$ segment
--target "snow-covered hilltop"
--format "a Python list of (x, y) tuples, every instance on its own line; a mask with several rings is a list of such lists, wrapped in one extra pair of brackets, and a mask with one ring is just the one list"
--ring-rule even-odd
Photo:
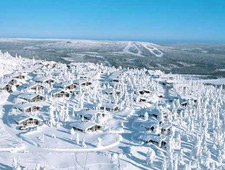
[[(207, 86), (196, 80), (185, 79), (180, 75), (165, 74), (158, 70), (119, 68), (105, 66), (101, 64), (85, 63), (77, 63), (65, 64), (47, 61), (14, 57), (7, 53), (0, 52), (0, 94), (1, 98), (0, 105), (1, 116), (0, 123), (0, 165), (5, 169), (15, 168), (32, 169), (121, 169), (125, 170), (148, 169), (225, 169), (225, 93), (222, 87)], [(124, 49), (124, 53), (130, 48), (136, 48), (140, 44), (130, 44)], [(152, 43), (152, 47), (142, 44), (154, 51), (157, 47)], [(164, 54), (156, 52), (159, 58)]]

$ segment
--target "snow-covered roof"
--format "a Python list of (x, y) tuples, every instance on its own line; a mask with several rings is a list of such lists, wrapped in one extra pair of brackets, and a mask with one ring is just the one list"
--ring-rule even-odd
[(20, 98), (16, 98), (12, 101), (16, 104), (23, 103), (24, 103), (28, 102), (24, 99)]
[(113, 110), (114, 109), (117, 107), (118, 107), (118, 105), (111, 103), (107, 103), (103, 102), (98, 105), (101, 107), (108, 108)]
[(66, 81), (62, 82), (56, 85), (59, 87), (65, 88), (65, 87), (75, 84), (71, 81)]
[(80, 79), (93, 78), (93, 76), (96, 76), (94, 72), (90, 71), (88, 72), (84, 72), (81, 74), (79, 74)]
[(88, 131), (86, 130), (94, 126), (98, 125), (98, 124), (92, 121), (87, 121), (89, 122), (74, 122), (70, 124), (70, 127), (72, 127), (83, 130), (84, 131)]
[(63, 92), (66, 93), (70, 93), (70, 91), (69, 90), (59, 89), (54, 89), (49, 93), (53, 95)]
[(84, 116), (90, 119), (94, 116), (98, 114), (104, 115), (102, 114), (108, 114), (108, 112), (107, 111), (97, 110), (81, 110), (77, 112), (75, 112), (79, 115)]
[(24, 99), (30, 100), (38, 96), (38, 95), (41, 96), (38, 94), (26, 92), (25, 93), (21, 93), (18, 97)]
[(112, 81), (115, 80), (119, 80), (120, 77), (122, 73), (122, 71), (118, 71), (111, 73), (108, 78), (108, 80)]
[(3, 81), (4, 83), (8, 83), (12, 80), (17, 80), (11, 77), (8, 78), (4, 78)]
[(112, 88), (106, 88), (108, 89), (104, 89), (103, 92), (107, 94), (112, 94), (114, 90), (116, 92), (114, 93), (119, 93), (120, 91), (116, 89)]
[(34, 78), (34, 81), (39, 82), (45, 82), (49, 80), (54, 80), (50, 77), (42, 77), (38, 76)]
[(18, 76), (23, 75), (25, 76), (27, 74), (23, 72), (13, 72), (15, 73), (6, 74), (5, 77), (12, 78), (14, 78)]
[(78, 79), (80, 80), (74, 80), (73, 83), (77, 85), (84, 84), (85, 83), (90, 82), (90, 81), (82, 79)]
[(24, 113), (20, 113), (22, 114), (13, 115), (13, 120), (20, 124), (21, 123), (24, 121), (25, 121), (30, 118), (40, 120), (38, 121), (42, 121), (42, 119), (41, 119), (36, 116), (35, 116), (28, 114)]
[(162, 125), (161, 123), (161, 127), (165, 129), (168, 129), (172, 127), (172, 124), (169, 122), (164, 122)]
[(34, 82), (32, 82), (28, 84), (27, 87), (30, 88), (37, 86), (41, 86), (44, 87), (38, 83)]
[(166, 138), (166, 137), (161, 135), (160, 137), (158, 134), (149, 133), (145, 133), (143, 134), (142, 134), (137, 138), (143, 141), (150, 141), (151, 140), (157, 142), (161, 142), (167, 139)]
[(43, 70), (36, 70), (35, 73), (37, 75), (44, 75), (45, 73), (44, 74)]
[(5, 88), (8, 84), (9, 83), (1, 82), (0, 85), (0, 89)]
[(33, 103), (20, 103), (13, 106), (16, 108), (21, 109), (23, 110), (34, 106), (41, 107), (43, 106), (41, 104)]
[(103, 92), (107, 94), (113, 93), (113, 88), (106, 88), (108, 89), (104, 89)]
[(152, 126), (159, 125), (159, 121), (155, 118), (154, 117), (150, 119), (144, 122), (143, 121), (143, 126), (147, 127)]
[(181, 96), (182, 100), (197, 100), (197, 97), (196, 97), (192, 95), (186, 95), (188, 94), (184, 95)]
[(152, 75), (159, 75), (159, 76), (163, 74), (163, 72), (159, 70), (148, 70), (149, 74)]

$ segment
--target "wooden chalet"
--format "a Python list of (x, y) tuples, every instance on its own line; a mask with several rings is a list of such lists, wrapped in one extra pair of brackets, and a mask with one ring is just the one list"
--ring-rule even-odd
[(57, 98), (64, 97), (70, 97), (71, 94), (69, 94), (71, 93), (63, 89), (55, 89), (51, 91), (52, 96)]
[(161, 136), (157, 134), (149, 133), (143, 133), (145, 134), (141, 134), (138, 138), (140, 140), (147, 144), (147, 143), (151, 143), (156, 145), (160, 147), (164, 147), (165, 146), (167, 142), (166, 143), (166, 138), (165, 136)]
[(32, 93), (23, 93), (18, 96), (18, 97), (25, 100), (29, 102), (35, 102), (44, 101), (45, 99), (45, 97), (38, 94)]
[(54, 83), (54, 80), (52, 78), (48, 77), (36, 77), (34, 80), (35, 82), (40, 83), (45, 83), (50, 84)]
[(12, 87), (13, 86), (7, 83), (0, 83), (0, 90), (5, 90), (10, 93), (13, 92)]
[(21, 114), (15, 115), (13, 119), (14, 119), (15, 123), (18, 125), (20, 130), (26, 130), (24, 129), (34, 128), (39, 126), (43, 124), (43, 123), (42, 119), (39, 118), (35, 116), (29, 115), (23, 113)]
[(36, 83), (32, 83), (28, 85), (28, 89), (36, 91), (36, 90), (40, 90), (44, 89), (44, 86), (40, 85), (42, 84)]
[(77, 86), (75, 83), (71, 82), (60, 82), (62, 83), (55, 85), (59, 88), (61, 88), (65, 90), (72, 90), (76, 88)]
[(39, 111), (41, 110), (42, 106), (38, 104), (28, 103), (19, 103), (21, 104), (16, 104), (14, 107), (14, 108), (20, 110), (18, 111), (29, 113)]
[(102, 127), (102, 126), (94, 122), (93, 122), (87, 121), (89, 122), (75, 122), (70, 125), (72, 129), (73, 128), (75, 130), (80, 131), (86, 133), (95, 132), (101, 129)]
[(116, 104), (108, 103), (101, 103), (99, 108), (101, 109), (99, 110), (104, 110), (108, 111), (115, 112), (119, 110), (119, 108)]
[(92, 82), (88, 80), (81, 80), (77, 81), (74, 81), (74, 84), (77, 86), (88, 86), (92, 85)]

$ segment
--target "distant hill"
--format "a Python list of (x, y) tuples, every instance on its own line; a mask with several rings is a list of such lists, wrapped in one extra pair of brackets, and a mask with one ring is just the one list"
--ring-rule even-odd
[(73, 62), (87, 62), (102, 63), (106, 65), (114, 66), (118, 67), (119, 66), (134, 68), (141, 68), (145, 67), (148, 69), (159, 69), (167, 72), (186, 74), (192, 74), (216, 76), (220, 76), (225, 77), (225, 44), (205, 44), (183, 43), (178, 43), (156, 44), (148, 42), (124, 41), (105, 41), (83, 40), (49, 39), (0, 39), (0, 50), (4, 51), (8, 51), (13, 55), (17, 54), (29, 58), (38, 58), (57, 61), (66, 63)]

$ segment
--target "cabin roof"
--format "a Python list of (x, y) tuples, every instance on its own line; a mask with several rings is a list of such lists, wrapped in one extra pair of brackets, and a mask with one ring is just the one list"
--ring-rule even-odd
[(90, 82), (87, 80), (80, 79), (78, 80), (74, 80), (73, 83), (78, 85), (83, 83)]
[(15, 78), (9, 77), (10, 78), (5, 78), (4, 77), (3, 82), (8, 84), (11, 80), (17, 80)]
[(18, 104), (17, 104), (13, 107), (20, 109), (26, 109), (34, 106), (41, 107), (43, 106), (40, 104), (34, 103), (36, 104), (32, 103), (20, 103)]
[(104, 93), (109, 93), (107, 94), (112, 93), (113, 93), (113, 88), (108, 88), (103, 90)]
[(28, 102), (24, 99), (20, 98), (16, 98), (12, 101), (16, 104), (17, 104), (25, 102), (25, 103)]
[(50, 77), (40, 77), (38, 76), (34, 78), (34, 81), (39, 82), (44, 82), (50, 80), (54, 80)]
[(118, 105), (111, 103), (107, 103), (104, 102), (99, 104), (101, 108), (102, 107), (103, 107), (111, 109), (116, 109), (114, 108), (118, 107)]
[(19, 114), (15, 115), (14, 115), (13, 119), (18, 123), (23, 123), (21, 122), (25, 121), (30, 118), (40, 120), (38, 121), (42, 121), (42, 119), (41, 119), (36, 116), (29, 115), (24, 113)]
[(145, 127), (149, 127), (159, 125), (159, 121), (157, 119), (153, 118), (151, 118), (151, 119), (143, 123), (144, 128)]
[(74, 122), (69, 125), (72, 127), (74, 127), (82, 130), (85, 131), (89, 128), (93, 127), (99, 124), (96, 123), (91, 121), (87, 121), (89, 122)]
[(161, 127), (165, 129), (168, 129), (172, 127), (172, 124), (170, 122), (166, 122), (162, 124)]
[(24, 99), (30, 100), (38, 96), (41, 96), (38, 94), (26, 92), (25, 93), (21, 93), (18, 97)]
[(160, 142), (166, 139), (166, 137), (161, 135), (162, 136), (156, 135), (158, 134), (148, 133), (143, 133), (145, 134), (141, 134), (139, 137), (140, 140), (147, 141), (152, 140), (158, 142)]
[(100, 114), (106, 114), (109, 112), (105, 111), (105, 112), (101, 110), (81, 110), (75, 113), (77, 113), (78, 114), (86, 117), (91, 118), (95, 115)]
[(62, 92), (67, 93), (69, 93), (69, 91), (62, 89), (53, 89), (50, 93), (54, 95)]
[(58, 86), (64, 88), (68, 86), (75, 84), (74, 83), (70, 81), (66, 81), (64, 82), (60, 82), (62, 83), (58, 84)]
[(4, 75), (7, 77), (13, 78), (18, 76), (23, 75), (25, 76), (27, 74), (24, 72), (16, 72), (8, 74)]
[(9, 83), (1, 82), (0, 84), (0, 88), (3, 88), (7, 86), (8, 84)]
[(40, 84), (35, 82), (32, 82), (28, 84), (27, 87), (30, 88), (37, 86), (41, 86), (44, 87)]

